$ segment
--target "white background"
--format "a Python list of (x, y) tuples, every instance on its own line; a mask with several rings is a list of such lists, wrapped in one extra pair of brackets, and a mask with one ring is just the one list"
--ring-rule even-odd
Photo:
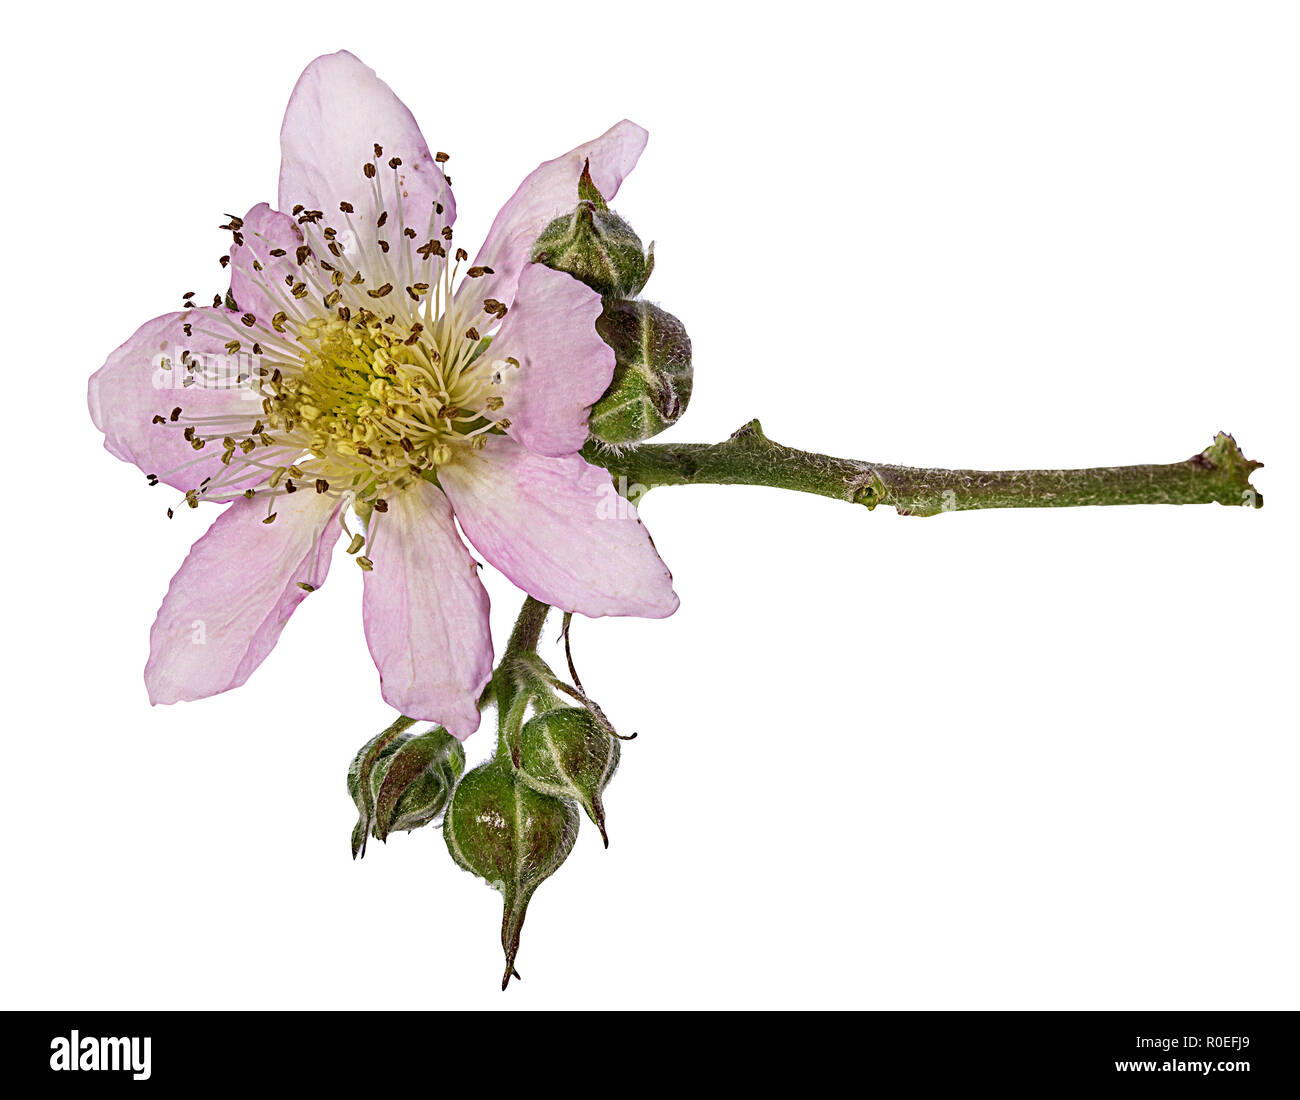
[[(6, 480), (4, 776), (0, 1002), (6, 1007), (505, 1007), (1296, 1008), (1298, 955), (1296, 669), (1297, 292), (1300, 267), (1297, 28), (1288, 4), (634, 4), (257, 4), (27, 7), (4, 46)], [(360, 573), (340, 563), (245, 688), (202, 703), (150, 709), (141, 680), (149, 627), (170, 575), (211, 514), (162, 515), (170, 500), (104, 451), (85, 411), (85, 379), (142, 320), (221, 289), (222, 216), (274, 197), (280, 112), (302, 66), (343, 46), (374, 66), (415, 111), (433, 147), (451, 151), (463, 241), (477, 240), (525, 172), (627, 116), (649, 127), (652, 142), (616, 204), (658, 252), (649, 294), (685, 320), (695, 341), (696, 396), (671, 438), (717, 440), (756, 414), (773, 439), (878, 461), (999, 468), (1182, 460), (1230, 429), (1262, 471), (1263, 512), (1221, 506), (970, 513), (919, 520), (771, 490), (705, 487), (656, 490), (642, 508), (683, 600), (674, 619), (579, 621), (573, 635), (584, 680), (620, 727), (641, 731), (608, 793), (611, 849), (585, 823), (572, 859), (534, 898), (518, 962), (525, 980), (500, 994), (499, 897), (451, 864), (437, 829), (396, 837), (354, 865), (344, 772), (354, 750), (388, 721), (360, 627)], [(499, 645), (519, 596), (490, 576)], [(491, 751), (486, 729), (467, 744), (472, 761)]]

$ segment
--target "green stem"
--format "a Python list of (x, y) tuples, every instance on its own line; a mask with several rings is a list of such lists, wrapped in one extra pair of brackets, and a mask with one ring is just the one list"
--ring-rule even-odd
[(520, 685), (517, 667), (517, 658), (535, 652), (541, 636), (541, 632), (551, 607), (529, 596), (525, 599), (505, 650), (497, 666), (492, 681), (498, 709), (498, 758), (513, 756), (516, 747), (510, 743), (512, 731), (516, 729), (522, 714), (521, 706), (526, 704), (526, 699), (519, 695)]
[(507, 645), (503, 660), (516, 654), (535, 651), (540, 639), (543, 627), (551, 607), (529, 596), (524, 601)]
[(755, 419), (718, 444), (648, 444), (620, 453), (590, 443), (583, 453), (587, 460), (607, 468), (616, 479), (625, 479), (618, 491), (634, 498), (655, 485), (734, 484), (770, 486), (815, 494), (873, 507), (880, 503), (894, 508), (901, 514), (928, 516), (943, 512), (987, 508), (1212, 503), (1261, 507), (1262, 498), (1249, 482), (1250, 473), (1261, 465), (1245, 458), (1231, 436), (1220, 433), (1209, 448), (1180, 463), (1063, 470), (990, 471), (918, 468), (840, 458), (798, 450), (769, 440)]

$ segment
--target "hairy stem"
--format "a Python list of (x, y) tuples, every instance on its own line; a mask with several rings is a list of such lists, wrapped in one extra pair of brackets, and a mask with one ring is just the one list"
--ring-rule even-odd
[(524, 601), (509, 640), (495, 671), (492, 682), (498, 709), (498, 757), (518, 758), (514, 735), (523, 716), (522, 707), (527, 705), (527, 697), (520, 693), (519, 658), (535, 652), (541, 636), (541, 632), (551, 607), (529, 596)]
[(624, 479), (618, 491), (634, 498), (655, 485), (740, 484), (786, 488), (873, 507), (883, 503), (901, 514), (927, 516), (949, 511), (991, 508), (1103, 505), (1215, 503), (1261, 507), (1263, 500), (1248, 479), (1261, 464), (1246, 459), (1231, 436), (1220, 433), (1209, 447), (1185, 461), (1166, 464), (1062, 470), (989, 471), (917, 468), (840, 458), (794, 449), (768, 439), (755, 419), (718, 444), (648, 444), (619, 453), (590, 443), (583, 452), (588, 461), (606, 467), (616, 479)]
[(503, 659), (522, 653), (535, 651), (540, 639), (542, 629), (551, 607), (529, 596), (524, 601), (508, 642)]

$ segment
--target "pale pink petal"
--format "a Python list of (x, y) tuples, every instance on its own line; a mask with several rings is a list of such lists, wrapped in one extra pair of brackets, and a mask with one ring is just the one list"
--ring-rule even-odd
[(494, 274), (466, 283), (460, 294), (494, 298), (508, 305), (512, 304), (520, 274), (530, 259), (533, 244), (542, 231), (554, 218), (574, 209), (578, 201), (577, 186), (584, 162), (589, 160), (593, 181), (606, 200), (611, 200), (640, 157), (648, 139), (648, 132), (626, 119), (597, 138), (537, 167), (521, 184), (511, 199), (501, 208), (474, 263), (492, 268)]
[(374, 568), (365, 574), (363, 612), (367, 642), (380, 674), (383, 699), (407, 716), (440, 723), (462, 740), (476, 730), (480, 720), (477, 700), (492, 674), (493, 652), (489, 626), (489, 601), (474, 560), (460, 540), (446, 496), (434, 486), (418, 479), (409, 488), (388, 495), (389, 511), (371, 517), (367, 555)]
[[(231, 291), (240, 311), (251, 312), (264, 326), (282, 308), (287, 292), (284, 280), (286, 276), (300, 277), (295, 258), (297, 248), (303, 244), (303, 236), (296, 222), (285, 214), (272, 210), (268, 204), (262, 203), (251, 209), (245, 217), (240, 232), (245, 244), (233, 246), (230, 253)], [(283, 256), (272, 256), (271, 251), (283, 251)]]
[(496, 436), (481, 450), (439, 470), (439, 477), (465, 534), (484, 557), (522, 589), (542, 602), (590, 616), (631, 615), (656, 618), (671, 615), (678, 605), (668, 570), (660, 559), (633, 506), (616, 494), (608, 471), (589, 465), (577, 454), (556, 458), (537, 456), (509, 438)]
[(587, 439), (589, 407), (602, 396), (612, 380), (615, 367), (614, 351), (600, 338), (594, 325), (602, 310), (600, 295), (569, 275), (530, 263), (520, 277), (518, 294), (490, 348), (494, 363), (513, 358), (520, 366), (502, 368), (503, 413), (511, 422), (509, 433), (530, 450), (542, 455), (557, 456), (577, 452)]
[[(344, 51), (316, 58), (301, 75), (290, 98), (281, 131), (282, 160), (279, 183), (279, 208), (290, 213), (296, 204), (325, 213), (324, 222), (342, 230), (340, 202), (352, 203), (362, 233), (371, 230), (380, 211), (388, 211), (391, 244), (415, 249), (429, 237), (432, 217), (434, 230), (454, 223), (455, 209), (450, 187), (428, 148), (412, 113), (382, 80), (352, 54)], [(365, 163), (374, 163), (378, 172), (373, 182), (362, 172)], [(410, 226), (418, 236), (414, 241), (403, 237), (402, 228)], [(396, 170), (388, 165), (394, 156), (402, 162)], [(382, 146), (382, 157), (375, 157), (374, 144)], [(436, 214), (435, 203), (443, 206), (442, 214)]]
[[(192, 418), (229, 418), (232, 432), (234, 424), (252, 425), (260, 409), (260, 401), (239, 377), (248, 364), (226, 353), (222, 342), (236, 336), (227, 320), (235, 316), (222, 309), (202, 308), (159, 316), (141, 326), (88, 381), (88, 402), (92, 420), (105, 437), (106, 450), (176, 488), (188, 490), (226, 470), (221, 463), (221, 446), (211, 446), (197, 453), (184, 438), (184, 429)], [(195, 357), (196, 369), (190, 371), (181, 360), (187, 350)], [(183, 411), (175, 421), (170, 417), (177, 406)], [(158, 415), (167, 423), (153, 423)]]
[(320, 587), (328, 573), (330, 554), (341, 530), (335, 521), (338, 501), (306, 490), (276, 498), (276, 521), (266, 525), (267, 505), (260, 499), (234, 501), (195, 544), (174, 578), (151, 630), (151, 654), (144, 673), (151, 700), (155, 704), (204, 698), (241, 685), (269, 654), (294, 609), (308, 594), (297, 581)]

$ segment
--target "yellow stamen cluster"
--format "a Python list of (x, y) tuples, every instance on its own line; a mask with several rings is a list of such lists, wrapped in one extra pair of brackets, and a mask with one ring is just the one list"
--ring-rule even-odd
[[(224, 310), (185, 327), (186, 333), (222, 338), (229, 356), (251, 355), (251, 366), (237, 376), (262, 402), (255, 421), (186, 417), (183, 405), (153, 419), (161, 430), (182, 430), (195, 451), (220, 445), (225, 473), (207, 479), (185, 495), (192, 508), (202, 499), (267, 496), (268, 523), (273, 521), (276, 496), (303, 490), (346, 497), (363, 507), (387, 510), (385, 496), (482, 446), (489, 435), (509, 427), (498, 388), (501, 365), (486, 354), (491, 332), (508, 311), (498, 300), (453, 293), (466, 251), (448, 252), (454, 235), (440, 203), (432, 204), (419, 248), (411, 244), (422, 236), (403, 222), (401, 160), (389, 158), (390, 178), (376, 166), (383, 153), (378, 144), (359, 174), (372, 197), (370, 225), (350, 201), (339, 202), (340, 224), (330, 226), (321, 210), (292, 209), (302, 239), (294, 248), (256, 236), (248, 243), (242, 219), (230, 218), (234, 246), (223, 262), (241, 273), (275, 309), (268, 318), (243, 311), (228, 295)], [(211, 357), (181, 356), (186, 385), (212, 372)], [(385, 206), (384, 178), (391, 180), (392, 220)], [(465, 270), (471, 281), (493, 272), (482, 266)], [(212, 332), (219, 323), (231, 331)]]

